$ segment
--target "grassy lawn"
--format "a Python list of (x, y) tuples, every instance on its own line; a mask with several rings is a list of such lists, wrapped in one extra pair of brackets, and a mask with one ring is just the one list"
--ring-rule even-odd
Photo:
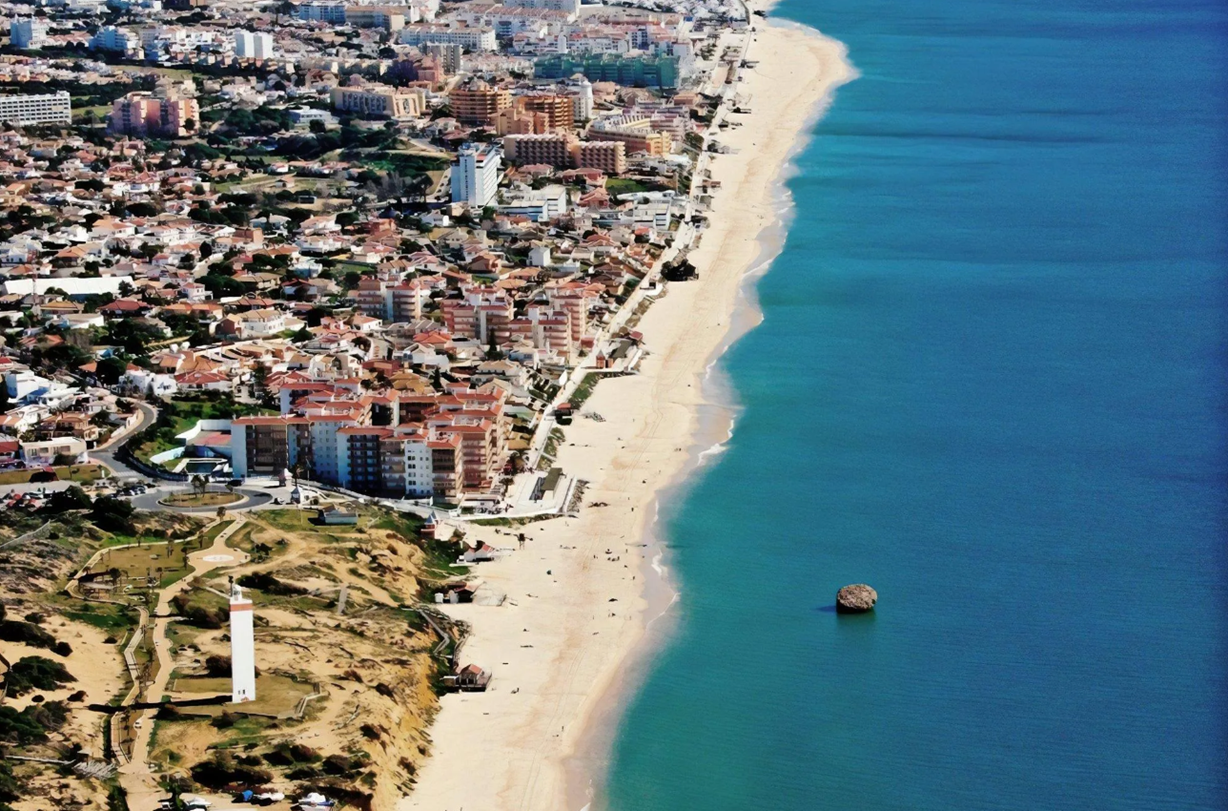
[[(297, 682), (288, 677), (271, 673), (258, 675), (256, 683), (257, 700), (241, 704), (191, 706), (180, 708), (184, 715), (204, 715), (215, 716), (227, 711), (240, 715), (249, 712), (254, 714), (283, 717), (292, 714), (300, 700), (314, 691), (311, 684)], [(211, 695), (228, 694), (232, 691), (229, 677), (176, 677), (170, 687), (174, 692), (183, 696), (190, 694)]]
[(218, 523), (211, 527), (199, 536), (200, 542), (200, 548), (206, 548), (212, 545), (216, 538), (233, 522), (227, 519)]
[(425, 520), (413, 514), (389, 511), (381, 516), (370, 526), (377, 529), (382, 529), (396, 532), (404, 537), (411, 539), (417, 537), (421, 529), (425, 525)]
[(242, 500), (243, 496), (237, 493), (223, 492), (206, 492), (204, 493), (180, 493), (171, 495), (161, 500), (162, 503), (168, 506), (192, 508), (218, 506), (232, 504)]
[(125, 578), (141, 578), (155, 575), (159, 580), (159, 588), (163, 588), (186, 576), (188, 569), (186, 562), (188, 553), (197, 547), (187, 540), (169, 543), (157, 542), (146, 545), (111, 550), (103, 554), (95, 565), (95, 570), (104, 571), (114, 568), (119, 570)]
[(226, 544), (230, 548), (247, 552), (250, 552), (252, 544), (252, 536), (258, 527), (252, 524), (248, 524), (228, 538)]
[[(92, 464), (53, 467), (59, 481), (91, 482), (104, 477), (108, 475), (109, 471), (101, 465)], [(9, 471), (0, 472), (0, 485), (28, 483), (32, 475), (41, 472), (41, 469), (29, 469), (25, 470)]]
[(606, 190), (612, 196), (623, 194), (648, 192), (661, 190), (666, 187), (656, 184), (647, 184), (633, 179), (625, 178), (608, 178), (606, 182)]
[(86, 113), (92, 111), (95, 116), (96, 123), (104, 123), (112, 108), (110, 105), (98, 105), (96, 106), (79, 107), (74, 106), (72, 110), (72, 120), (74, 124), (80, 123), (84, 123), (85, 119)]
[(258, 516), (260, 520), (276, 528), (292, 531), (307, 532), (314, 532), (318, 528), (309, 521), (316, 515), (314, 510), (283, 509), (281, 510), (273, 510), (261, 511)]
[(62, 611), (63, 615), (67, 618), (85, 623), (118, 636), (132, 627), (136, 620), (136, 614), (116, 605), (92, 603), (82, 610)]

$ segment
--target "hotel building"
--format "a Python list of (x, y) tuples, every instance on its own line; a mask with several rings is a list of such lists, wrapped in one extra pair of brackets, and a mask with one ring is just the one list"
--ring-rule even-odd
[(22, 125), (55, 124), (59, 123), (66, 124), (71, 123), (71, 96), (66, 90), (50, 94), (28, 95), (0, 95), (0, 122)]

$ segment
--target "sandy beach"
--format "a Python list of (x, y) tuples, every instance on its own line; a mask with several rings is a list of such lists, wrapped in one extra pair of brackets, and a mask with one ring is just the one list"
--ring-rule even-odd
[[(654, 564), (661, 551), (651, 536), (657, 499), (695, 468), (701, 451), (727, 436), (729, 412), (705, 383), (713, 358), (757, 318), (742, 285), (748, 273), (780, 250), (784, 171), (833, 89), (853, 76), (842, 45), (802, 26), (754, 18), (757, 34), (747, 57), (757, 65), (743, 72), (738, 96), (754, 115), (737, 115), (716, 140), (732, 151), (712, 161), (712, 178), (721, 182), (701, 245), (690, 257), (700, 273), (699, 281), (673, 284), (639, 323), (649, 353), (638, 375), (602, 381), (584, 408), (605, 420), (577, 419), (569, 428), (558, 460), (566, 471), (590, 482), (579, 517), (528, 524), (526, 547), (476, 569), (476, 575), (509, 596), (501, 608), (473, 605), (448, 606), (449, 613), (473, 626), (462, 657), (495, 673), (488, 693), (447, 695), (431, 730), (434, 747), (413, 794), (400, 802), (400, 811), (482, 809), (579, 809), (589, 802), (592, 780), (600, 778), (621, 703), (633, 689), (648, 625), (667, 611), (672, 592)], [(514, 531), (475, 526), (466, 532), (495, 546), (516, 547)]]

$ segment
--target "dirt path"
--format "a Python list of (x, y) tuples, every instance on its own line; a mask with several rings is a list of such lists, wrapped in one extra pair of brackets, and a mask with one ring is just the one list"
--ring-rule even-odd
[[(171, 618), (172, 600), (183, 592), (198, 579), (220, 568), (240, 565), (248, 561), (247, 553), (226, 546), (226, 540), (245, 524), (245, 517), (237, 515), (230, 526), (216, 536), (211, 546), (189, 554), (188, 563), (192, 571), (188, 575), (159, 592), (152, 628), (152, 635), (158, 667), (154, 678), (145, 692), (144, 701), (157, 702), (162, 700), (174, 666), (166, 634)], [(127, 794), (130, 811), (157, 811), (162, 792), (148, 762), (148, 757), (156, 710), (139, 710), (136, 721), (138, 725), (129, 762), (120, 768), (120, 781)], [(135, 691), (131, 703), (139, 698)]]

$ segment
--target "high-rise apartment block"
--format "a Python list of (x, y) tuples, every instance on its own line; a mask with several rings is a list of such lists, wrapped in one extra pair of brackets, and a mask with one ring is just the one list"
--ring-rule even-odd
[(453, 44), (458, 45), (469, 51), (497, 51), (497, 41), (495, 31), (490, 28), (449, 27), (440, 25), (425, 24), (405, 25), (398, 36), (399, 43), (420, 46), (430, 44)]
[(599, 170), (608, 175), (618, 175), (626, 171), (626, 145), (622, 140), (592, 141), (582, 142), (568, 132), (544, 134), (511, 134), (503, 139), (504, 152), (509, 162), (519, 165), (543, 164), (561, 168), (570, 167)]
[(436, 497), (453, 502), (464, 492), (486, 492), (496, 484), (506, 461), (508, 420), (505, 410), (506, 393), (456, 388), (445, 393), (415, 394), (393, 392), (366, 398), (367, 407), (336, 408), (340, 403), (305, 404), (296, 412), (278, 416), (243, 417), (232, 421), (231, 443), (233, 475), (242, 478), (262, 475), (277, 476), (286, 470), (295, 470), (304, 478), (376, 495), (413, 498)]
[(336, 25), (340, 25), (346, 23), (346, 4), (342, 2), (322, 2), (318, 0), (314, 2), (301, 3), (297, 8), (296, 12), (299, 19), (310, 21), (318, 21), (330, 23)]
[(444, 71), (450, 75), (462, 72), (463, 68), (463, 57), (464, 49), (462, 45), (454, 43), (429, 42), (419, 46), (423, 53), (429, 56), (438, 58)]
[(464, 203), (476, 208), (484, 207), (492, 203), (496, 197), (501, 164), (501, 157), (499, 149), (489, 144), (480, 145), (468, 143), (459, 149), (457, 162), (452, 165), (451, 186), (451, 198), (453, 202)]
[(239, 30), (234, 33), (234, 51), (236, 57), (257, 60), (264, 60), (273, 58), (273, 39), (271, 34)]
[(450, 91), (449, 101), (454, 117), (462, 123), (486, 125), (490, 125), (498, 113), (512, 105), (511, 93), (507, 89), (494, 87), (481, 80), (472, 80)]
[(518, 97), (515, 102), (524, 108), (527, 112), (545, 114), (549, 129), (571, 128), (574, 122), (573, 107), (573, 99), (566, 95), (554, 95), (535, 94)]
[(503, 140), (504, 153), (510, 163), (521, 165), (543, 164), (558, 167), (565, 167), (571, 164), (571, 148), (574, 137), (564, 133), (550, 134), (515, 134), (506, 136)]
[(573, 166), (582, 169), (596, 169), (608, 175), (620, 175), (626, 171), (626, 144), (621, 141), (590, 141), (573, 145), (571, 152)]
[(620, 116), (609, 120), (600, 120), (590, 127), (587, 134), (590, 140), (599, 141), (620, 141), (624, 143), (627, 154), (644, 153), (650, 156), (663, 156), (672, 152), (673, 142), (669, 134), (653, 128), (651, 120), (646, 117)]
[(14, 18), (11, 24), (10, 33), (10, 39), (13, 47), (21, 49), (39, 49), (45, 44), (49, 28), (45, 20), (38, 18)]
[(0, 122), (24, 125), (71, 123), (71, 96), (66, 90), (50, 94), (28, 95), (0, 95)]
[(149, 92), (139, 91), (114, 100), (108, 126), (109, 132), (140, 137), (151, 135), (178, 137), (186, 136), (197, 129), (200, 119), (199, 103), (195, 100), (173, 97), (159, 99)]

